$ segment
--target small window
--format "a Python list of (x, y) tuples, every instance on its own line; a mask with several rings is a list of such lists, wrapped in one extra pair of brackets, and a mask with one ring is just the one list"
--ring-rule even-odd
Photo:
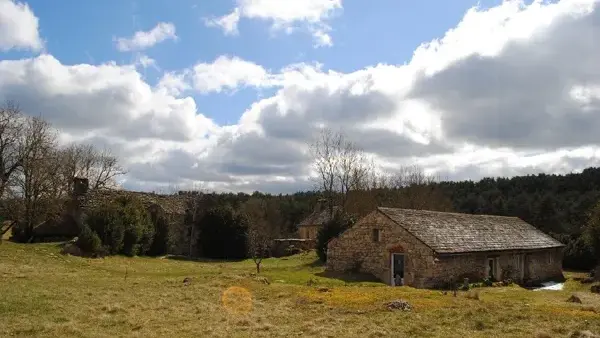
[(381, 233), (380, 229), (373, 229), (372, 232), (372, 238), (374, 242), (380, 242), (381, 238)]

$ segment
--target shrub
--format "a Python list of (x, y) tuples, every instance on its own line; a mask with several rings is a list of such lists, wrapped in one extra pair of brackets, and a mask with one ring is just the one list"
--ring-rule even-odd
[(199, 238), (199, 254), (205, 257), (219, 259), (239, 259), (246, 258), (247, 250), (247, 236), (248, 220), (244, 215), (234, 213), (231, 207), (217, 207), (208, 210), (199, 220), (196, 225)]
[(96, 232), (95, 232), (87, 226), (83, 226), (83, 227), (79, 235), (75, 244), (81, 251), (87, 254), (97, 254), (101, 252), (102, 247), (102, 243)]
[(340, 235), (344, 231), (350, 227), (354, 224), (354, 220), (347, 214), (339, 212), (341, 213), (336, 213), (332, 219), (321, 227), (317, 235), (317, 253), (319, 258), (322, 262), (326, 262), (327, 258), (327, 245), (330, 240)]
[(139, 199), (132, 196), (121, 197), (113, 201), (103, 203), (91, 209), (88, 213), (86, 223), (99, 237), (109, 254), (121, 254), (130, 255), (146, 254), (149, 250), (153, 240), (154, 234), (154, 229), (150, 220), (149, 214)]
[(169, 241), (169, 236), (168, 221), (165, 214), (163, 210), (159, 208), (155, 208), (157, 209), (150, 213), (150, 217), (154, 230), (154, 237), (152, 243), (148, 252), (148, 255), (155, 256), (163, 255), (167, 253)]

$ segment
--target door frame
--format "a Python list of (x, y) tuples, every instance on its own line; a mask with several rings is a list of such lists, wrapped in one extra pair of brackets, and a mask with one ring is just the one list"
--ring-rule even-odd
[(403, 260), (404, 274), (405, 276), (406, 267), (405, 269), (406, 263), (406, 255), (403, 253), (390, 253), (390, 269), (391, 273), (390, 277), (391, 282), (391, 286), (397, 286), (395, 285), (394, 270), (394, 255), (403, 256)]
[[(494, 280), (498, 280), (497, 271), (497, 261), (496, 257), (487, 257), (486, 262), (486, 271), (487, 273), (486, 278), (489, 278), (490, 274), (491, 274)], [(490, 261), (492, 261), (492, 267), (489, 266)]]

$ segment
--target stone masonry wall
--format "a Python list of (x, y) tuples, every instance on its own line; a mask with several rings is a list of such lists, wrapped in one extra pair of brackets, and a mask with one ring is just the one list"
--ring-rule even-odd
[[(405, 253), (404, 285), (422, 288), (442, 287), (447, 286), (449, 282), (461, 282), (466, 276), (471, 281), (480, 281), (487, 276), (488, 258), (494, 258), (496, 263), (495, 276), (499, 279), (506, 277), (517, 281), (526, 280), (542, 281), (562, 278), (562, 249), (528, 252), (488, 252), (458, 255), (435, 255), (433, 251), (419, 240), (376, 210), (362, 219), (353, 227), (331, 241), (328, 246), (326, 269), (334, 271), (355, 271), (372, 274), (386, 283), (391, 285), (391, 253)], [(373, 241), (372, 229), (380, 229), (380, 242)]]
[[(375, 211), (363, 218), (354, 226), (329, 243), (328, 248), (326, 269), (334, 271), (346, 271), (355, 269), (360, 272), (372, 274), (386, 283), (391, 285), (391, 253), (405, 253), (404, 284), (418, 287), (424, 287), (423, 282), (426, 276), (430, 275), (434, 267), (433, 251), (413, 236), (379, 212)], [(372, 233), (373, 229), (380, 229), (381, 242), (373, 241)]]
[(486, 252), (460, 255), (438, 256), (435, 267), (431, 275), (427, 277), (423, 284), (429, 287), (443, 286), (447, 285), (448, 281), (461, 282), (465, 277), (472, 281), (480, 281), (488, 276), (488, 259), (493, 258), (496, 264), (495, 279), (500, 280), (508, 278), (518, 282), (525, 282), (529, 281), (540, 282), (552, 279), (562, 280), (562, 250), (557, 249), (526, 252), (522, 251), (500, 252)]
[(549, 280), (560, 280), (564, 279), (562, 272), (563, 249), (561, 248), (542, 251), (527, 254), (525, 260), (526, 262), (525, 279), (535, 282), (541, 282)]

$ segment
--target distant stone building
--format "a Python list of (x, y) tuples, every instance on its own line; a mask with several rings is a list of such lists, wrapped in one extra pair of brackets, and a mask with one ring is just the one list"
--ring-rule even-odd
[(474, 281), (490, 278), (494, 280), (511, 279), (517, 281), (536, 283), (543, 281), (564, 279), (562, 272), (562, 253), (564, 245), (518, 218), (497, 216), (464, 214), (380, 207), (360, 220), (352, 227), (328, 243), (327, 258), (327, 269), (334, 271), (355, 271), (372, 274), (391, 286), (401, 284), (421, 288), (444, 287), (450, 282), (460, 282), (465, 278)]
[(86, 217), (86, 211), (104, 202), (114, 200), (120, 197), (133, 196), (139, 199), (151, 214), (163, 210), (169, 225), (169, 254), (186, 255), (196, 250), (196, 244), (194, 240), (190, 243), (190, 238), (193, 238), (192, 227), (188, 224), (191, 217), (191, 212), (188, 208), (189, 197), (184, 195), (160, 195), (160, 194), (113, 189), (100, 189), (88, 190), (88, 179), (82, 178), (74, 178), (72, 197), (64, 203), (63, 214), (56, 220), (48, 220), (34, 228), (34, 236), (38, 242), (48, 238), (55, 240), (60, 239), (70, 239), (78, 235)]
[[(298, 233), (300, 239), (309, 240), (315, 240), (318, 232), (321, 227), (326, 223), (331, 220), (332, 214), (331, 210), (326, 207), (326, 200), (319, 200), (316, 205), (314, 211), (301, 222), (298, 225)], [(333, 215), (340, 209), (336, 205), (333, 209)]]

